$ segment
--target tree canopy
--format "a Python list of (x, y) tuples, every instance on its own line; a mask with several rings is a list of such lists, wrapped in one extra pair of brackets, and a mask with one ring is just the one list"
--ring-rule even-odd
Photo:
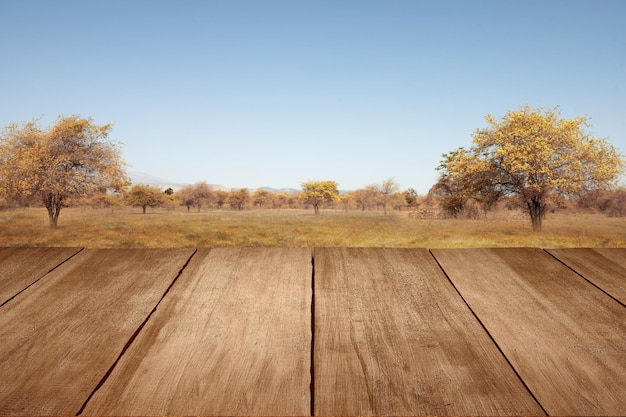
[(51, 227), (56, 228), (61, 209), (69, 198), (86, 196), (107, 190), (120, 191), (128, 182), (120, 152), (120, 144), (109, 140), (111, 124), (98, 126), (89, 118), (74, 115), (66, 117), (58, 117), (54, 125), (42, 130), (37, 120), (22, 124), (11, 124), (5, 128), (0, 136), (0, 194), (9, 200), (17, 201), (23, 204), (35, 202), (43, 203), (47, 210)]
[(535, 109), (526, 106), (517, 111), (510, 111), (500, 120), (490, 115), (486, 116), (489, 127), (474, 131), (472, 148), (466, 150), (461, 148), (444, 155), (439, 168), (442, 172), (438, 184), (448, 190), (450, 195), (457, 199), (474, 198), (487, 204), (503, 196), (517, 196), (528, 210), (534, 231), (541, 230), (542, 220), (550, 194), (568, 196), (581, 195), (591, 190), (610, 187), (615, 184), (624, 166), (623, 158), (616, 148), (605, 140), (594, 137), (584, 129), (590, 126), (587, 116), (563, 119), (558, 108), (549, 110)]
[(211, 204), (216, 198), (214, 191), (207, 183), (203, 181), (192, 185), (188, 185), (179, 190), (176, 195), (181, 205), (186, 206), (189, 212), (191, 206), (195, 206), (199, 213), (204, 203), (205, 204)]
[(137, 184), (132, 187), (125, 196), (126, 203), (133, 206), (142, 208), (142, 213), (146, 215), (146, 208), (149, 207), (153, 208), (162, 206), (167, 200), (167, 195), (159, 187), (142, 184)]
[(399, 185), (395, 182), (393, 178), (388, 179), (383, 181), (378, 187), (378, 192), (381, 197), (381, 203), (383, 207), (384, 215), (387, 215), (387, 204), (392, 195), (399, 191)]
[(250, 198), (250, 194), (248, 188), (242, 188), (240, 189), (231, 191), (228, 196), (228, 201), (231, 207), (234, 209), (241, 211), (243, 210), (245, 205), (249, 202)]
[(301, 192), (301, 197), (305, 203), (310, 204), (314, 207), (315, 216), (319, 214), (319, 210), (320, 204), (336, 202), (340, 201), (337, 182), (332, 181), (310, 181), (301, 183), (303, 191)]

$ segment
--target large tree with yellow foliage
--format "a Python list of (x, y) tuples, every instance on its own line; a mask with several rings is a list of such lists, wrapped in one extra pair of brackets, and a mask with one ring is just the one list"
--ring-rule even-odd
[(315, 215), (319, 215), (320, 204), (336, 202), (340, 201), (338, 188), (338, 184), (333, 181), (308, 181), (301, 184), (303, 192), (299, 195), (306, 204), (310, 204), (313, 206)]
[(623, 158), (616, 148), (605, 140), (594, 137), (586, 131), (589, 126), (587, 116), (563, 119), (558, 108), (546, 110), (534, 109), (526, 106), (517, 111), (510, 111), (500, 120), (490, 115), (486, 116), (489, 127), (474, 131), (472, 148), (466, 150), (461, 148), (445, 155), (440, 166), (441, 174), (439, 182), (455, 190), (459, 196), (475, 198), (486, 202), (502, 196), (517, 196), (527, 209), (535, 232), (541, 230), (542, 221), (550, 194), (569, 196), (580, 195), (595, 189), (607, 188), (615, 185), (624, 166)]
[(56, 228), (60, 211), (69, 198), (81, 197), (106, 190), (121, 190), (128, 182), (120, 152), (119, 143), (109, 140), (111, 124), (96, 126), (92, 120), (73, 115), (68, 117), (58, 117), (54, 125), (41, 130), (37, 120), (21, 124), (12, 124), (4, 128), (0, 138), (0, 195), (8, 199), (25, 203), (37, 202), (43, 204), (47, 209), (51, 228)]

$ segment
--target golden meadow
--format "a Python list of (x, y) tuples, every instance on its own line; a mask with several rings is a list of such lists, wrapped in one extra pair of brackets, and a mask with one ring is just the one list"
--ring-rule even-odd
[(457, 248), (462, 247), (530, 247), (553, 248), (582, 247), (626, 247), (626, 217), (608, 217), (602, 214), (558, 213), (547, 214), (542, 232), (533, 232), (529, 220), (524, 213), (502, 210), (477, 219), (422, 219), (407, 211), (394, 211), (385, 216), (379, 211), (364, 211), (322, 210), (319, 216), (313, 215), (313, 210), (293, 209), (275, 209), (234, 211), (226, 210), (188, 211), (184, 208), (150, 209), (145, 215), (138, 209), (121, 207), (101, 209), (78, 207), (63, 209), (57, 230), (50, 229), (45, 209), (31, 208), (4, 209), (0, 211), (0, 246), (66, 246), (96, 248), (147, 248), (259, 246), (270, 247), (320, 247), (324, 246)]

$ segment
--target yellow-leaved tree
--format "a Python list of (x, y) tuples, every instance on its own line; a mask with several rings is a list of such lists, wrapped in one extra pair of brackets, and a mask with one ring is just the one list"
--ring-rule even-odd
[(304, 202), (313, 206), (315, 215), (319, 215), (319, 208), (322, 203), (331, 203), (340, 201), (337, 182), (331, 181), (309, 181), (301, 184), (303, 190), (300, 196)]
[(33, 202), (42, 203), (47, 209), (51, 228), (56, 228), (60, 212), (68, 198), (76, 198), (107, 190), (119, 191), (129, 184), (125, 171), (125, 164), (121, 158), (120, 144), (109, 140), (110, 124), (99, 126), (94, 124), (92, 120), (73, 115), (68, 117), (58, 117), (54, 125), (42, 130), (37, 120), (21, 124), (12, 124), (4, 128), (0, 138), (0, 196), (24, 204)]
[(586, 116), (569, 119), (562, 118), (558, 107), (550, 110), (534, 109), (526, 106), (517, 111), (509, 111), (500, 121), (491, 115), (485, 116), (490, 127), (476, 130), (473, 135), (473, 145), (468, 151), (461, 148), (445, 155), (439, 168), (442, 172), (439, 182), (455, 192), (458, 198), (475, 198), (481, 201), (492, 201), (502, 196), (517, 196), (527, 209), (535, 232), (541, 230), (543, 216), (546, 210), (548, 197), (552, 193), (568, 197), (583, 194), (595, 189), (609, 188), (615, 185), (624, 167), (624, 158), (615, 147), (605, 140), (594, 137), (584, 129), (590, 127)]
[(142, 214), (146, 214), (147, 207), (155, 208), (161, 206), (167, 202), (167, 196), (159, 187), (145, 184), (136, 184), (125, 195), (124, 199), (127, 204), (136, 207), (142, 207)]

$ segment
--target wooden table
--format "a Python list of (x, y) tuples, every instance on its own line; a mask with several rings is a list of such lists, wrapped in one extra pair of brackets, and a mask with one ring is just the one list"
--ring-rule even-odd
[(481, 249), (281, 248), (156, 249), (0, 248), (0, 415), (560, 415), (626, 415), (626, 249)]

